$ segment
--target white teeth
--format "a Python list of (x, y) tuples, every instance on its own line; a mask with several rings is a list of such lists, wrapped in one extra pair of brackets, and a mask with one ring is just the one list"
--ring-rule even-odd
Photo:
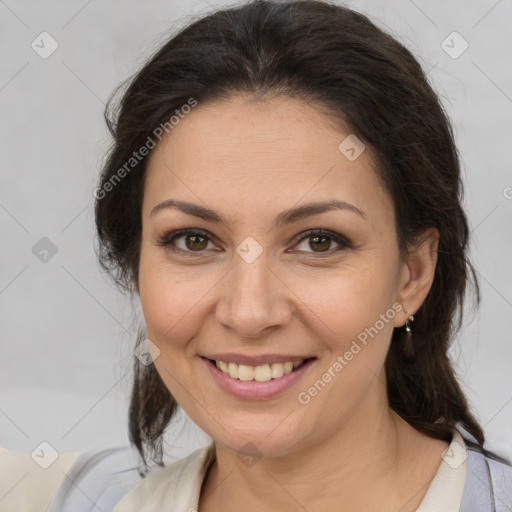
[(238, 365), (234, 363), (229, 363), (228, 366), (228, 372), (224, 372), (227, 373), (229, 373), (230, 377), (234, 378), (238, 378)]
[(254, 374), (255, 381), (262, 382), (271, 380), (272, 376), (271, 375), (270, 365), (268, 364), (267, 364), (255, 367)]
[(239, 366), (238, 364), (238, 379), (243, 381), (254, 380), (255, 369), (254, 367), (240, 364)]
[(274, 378), (278, 378), (283, 376), (284, 372), (283, 365), (280, 363), (273, 363), (271, 366), (271, 377)]
[(258, 382), (263, 382), (282, 377), (284, 375), (290, 373), (304, 362), (304, 360), (301, 360), (292, 362), (267, 364), (256, 366), (242, 365), (244, 364), (229, 363), (222, 361), (216, 361), (216, 365), (223, 373), (227, 374), (232, 378), (244, 381), (249, 381), (254, 380)]

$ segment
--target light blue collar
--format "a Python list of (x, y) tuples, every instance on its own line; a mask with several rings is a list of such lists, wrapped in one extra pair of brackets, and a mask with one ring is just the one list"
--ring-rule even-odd
[(472, 447), (467, 447), (467, 467), (466, 480), (461, 503), (460, 512), (512, 512), (512, 467), (487, 457)]

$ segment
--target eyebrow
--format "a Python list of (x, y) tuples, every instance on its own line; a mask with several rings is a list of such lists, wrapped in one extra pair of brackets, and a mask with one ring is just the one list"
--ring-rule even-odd
[[(366, 215), (364, 211), (350, 203), (343, 201), (334, 199), (327, 201), (310, 203), (284, 211), (277, 216), (274, 222), (274, 227), (291, 224), (310, 216), (334, 210), (343, 210), (352, 212), (366, 220)], [(172, 199), (168, 199), (156, 205), (150, 212), (150, 216), (154, 216), (159, 211), (169, 208), (175, 208), (185, 213), (202, 219), (206, 221), (217, 223), (229, 224), (228, 220), (222, 215), (210, 208), (189, 202)]]

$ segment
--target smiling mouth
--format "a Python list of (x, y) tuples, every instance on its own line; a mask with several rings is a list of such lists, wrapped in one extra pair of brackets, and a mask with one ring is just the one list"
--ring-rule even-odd
[(305, 363), (316, 358), (308, 358), (306, 359), (281, 363), (275, 363), (253, 366), (222, 361), (218, 361), (211, 359), (206, 359), (212, 364), (229, 377), (243, 381), (249, 381), (264, 382), (280, 378), (287, 374), (291, 373), (299, 368)]

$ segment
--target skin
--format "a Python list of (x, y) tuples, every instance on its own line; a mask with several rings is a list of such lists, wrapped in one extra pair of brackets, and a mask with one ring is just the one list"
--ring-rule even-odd
[[(423, 240), (406, 259), (399, 255), (392, 202), (375, 171), (369, 149), (350, 162), (337, 148), (350, 132), (333, 125), (313, 106), (296, 99), (280, 97), (265, 100), (239, 95), (217, 102), (197, 105), (151, 153), (144, 193), (142, 214), (143, 224), (138, 289), (149, 338), (161, 350), (154, 363), (166, 386), (193, 421), (215, 441), (217, 457), (204, 479), (198, 511), (239, 510), (242, 503), (247, 510), (336, 510), (409, 512), (417, 508), (441, 462), (446, 443), (421, 434), (390, 410), (386, 393), (384, 364), (394, 327), (399, 327), (421, 306), (431, 286), (437, 259), (438, 233), (433, 229), (425, 230)], [(200, 356), (215, 352), (307, 354), (318, 359), (293, 387), (273, 398), (252, 400), (233, 397), (218, 386)], [(308, 404), (300, 404), (297, 397), (325, 373), (360, 334), (396, 303), (403, 307)], [(274, 227), (274, 218), (284, 210), (307, 203), (332, 199), (349, 202), (364, 211), (365, 219), (350, 210), (335, 210), (304, 218), (292, 224)], [(207, 206), (227, 218), (227, 225), (202, 220), (173, 208), (163, 208), (151, 216), (153, 207), (171, 198)], [(156, 243), (174, 230), (186, 228), (204, 229), (209, 236), (197, 250), (194, 236), (176, 239), (174, 248)], [(302, 233), (323, 227), (348, 239), (353, 246), (345, 248), (332, 239), (325, 245)], [(250, 235), (264, 251), (249, 264), (235, 249)], [(255, 464), (247, 466), (238, 454), (259, 455)]]

